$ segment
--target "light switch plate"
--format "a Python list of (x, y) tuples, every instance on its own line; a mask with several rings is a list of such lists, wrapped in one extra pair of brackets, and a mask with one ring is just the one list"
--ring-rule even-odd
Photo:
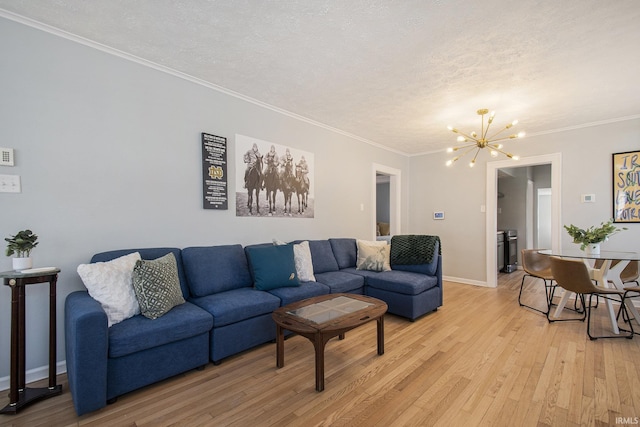
[(18, 175), (0, 175), (0, 192), (13, 193), (20, 193), (21, 189), (20, 176)]
[(0, 147), (0, 166), (14, 166), (14, 150), (10, 148), (6, 148)]

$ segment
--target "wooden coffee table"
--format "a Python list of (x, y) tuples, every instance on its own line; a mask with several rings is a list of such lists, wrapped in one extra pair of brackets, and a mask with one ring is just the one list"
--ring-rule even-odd
[(336, 336), (343, 339), (346, 332), (374, 320), (377, 320), (377, 347), (379, 356), (384, 354), (384, 315), (387, 310), (387, 303), (369, 296), (336, 293), (319, 296), (293, 303), (275, 310), (272, 315), (277, 327), (277, 368), (284, 367), (284, 329), (288, 330), (307, 338), (313, 343), (315, 350), (316, 382), (316, 391), (324, 391), (324, 349), (328, 340)]

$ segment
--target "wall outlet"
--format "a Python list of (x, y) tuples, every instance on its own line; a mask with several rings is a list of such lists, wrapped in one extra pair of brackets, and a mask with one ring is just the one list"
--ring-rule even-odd
[(0, 166), (14, 166), (14, 150), (10, 148), (4, 148), (0, 147)]
[(15, 193), (20, 193), (21, 189), (20, 176), (18, 175), (0, 175), (0, 192)]

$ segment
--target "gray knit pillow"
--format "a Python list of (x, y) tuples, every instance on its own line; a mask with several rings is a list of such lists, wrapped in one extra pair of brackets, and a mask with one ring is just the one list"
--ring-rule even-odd
[(175, 256), (171, 253), (155, 260), (141, 260), (137, 261), (133, 271), (132, 277), (134, 290), (140, 306), (141, 313), (146, 317), (150, 319), (156, 319), (170, 311), (173, 307), (181, 304), (185, 302), (181, 291), (178, 274)]

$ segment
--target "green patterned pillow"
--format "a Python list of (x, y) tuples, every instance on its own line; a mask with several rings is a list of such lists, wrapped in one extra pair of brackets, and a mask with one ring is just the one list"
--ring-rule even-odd
[(137, 261), (133, 271), (133, 287), (140, 306), (141, 313), (146, 317), (150, 319), (156, 319), (165, 314), (175, 306), (179, 305), (185, 302), (181, 291), (178, 274), (176, 260), (173, 254), (171, 253), (155, 260), (141, 260)]

